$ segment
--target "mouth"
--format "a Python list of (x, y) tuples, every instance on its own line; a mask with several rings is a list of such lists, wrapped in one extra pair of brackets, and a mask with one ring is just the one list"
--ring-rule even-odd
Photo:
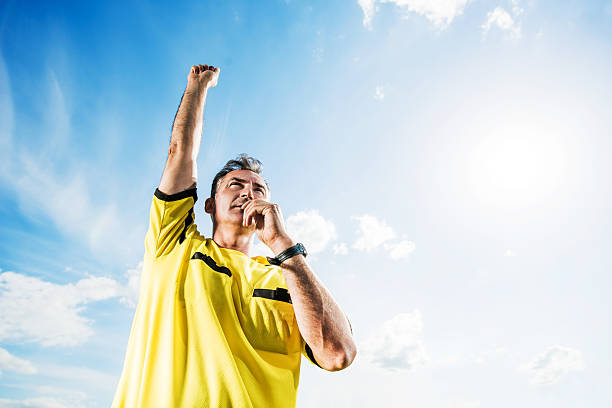
[(241, 208), (243, 204), (244, 206), (244, 204), (250, 200), (245, 200), (247, 201), (244, 201), (238, 204), (233, 206), (233, 208)]

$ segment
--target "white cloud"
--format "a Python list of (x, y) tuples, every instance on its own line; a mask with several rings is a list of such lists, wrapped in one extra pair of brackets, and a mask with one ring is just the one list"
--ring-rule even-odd
[(524, 13), (524, 9), (520, 7), (519, 2), (518, 0), (511, 0), (512, 10), (513, 15), (516, 17)]
[(374, 99), (378, 101), (382, 101), (384, 98), (383, 87), (382, 85), (378, 85), (375, 89)]
[(0, 274), (0, 341), (8, 340), (39, 343), (45, 346), (72, 346), (82, 344), (94, 333), (90, 326), (92, 322), (81, 315), (88, 303), (121, 296), (123, 304), (133, 301), (133, 287), (136, 283), (133, 272), (129, 272), (131, 280), (126, 288), (114, 280), (106, 277), (90, 277), (79, 280), (76, 284), (56, 284), (9, 271)]
[(336, 255), (347, 255), (348, 253), (348, 248), (346, 243), (344, 242), (340, 242), (342, 243), (336, 243), (333, 248), (333, 253)]
[(289, 217), (286, 223), (287, 227), (287, 231), (294, 240), (303, 243), (309, 253), (313, 254), (323, 251), (329, 243), (337, 238), (336, 230), (334, 224), (320, 215), (317, 210), (310, 210), (308, 211), (302, 211)]
[(268, 246), (259, 241), (257, 241), (253, 246), (251, 252), (252, 256), (256, 256), (272, 257), (276, 255), (270, 250)]
[(384, 3), (389, 3), (393, 4), (403, 12), (405, 16), (411, 12), (424, 16), (429, 20), (439, 29), (443, 29), (449, 25), (455, 17), (461, 14), (469, 0), (357, 0), (364, 14), (363, 24), (367, 29), (372, 29), (372, 19), (374, 15), (378, 10), (377, 2), (381, 4)]
[(505, 253), (504, 251), (504, 256), (507, 257), (513, 257), (517, 256), (517, 254), (514, 250), (510, 249), (506, 249)]
[(37, 387), (31, 387), (42, 396), (31, 397), (21, 400), (0, 399), (0, 408), (48, 408), (79, 408), (87, 406), (86, 402), (87, 396), (84, 392), (48, 386), (39, 386)]
[(385, 248), (389, 250), (389, 254), (393, 260), (397, 260), (405, 258), (409, 256), (415, 249), (415, 245), (412, 241), (406, 240), (402, 240), (401, 242), (385, 244)]
[(419, 309), (408, 313), (402, 313), (383, 323), (381, 327), (376, 329), (372, 334), (360, 347), (360, 351), (368, 361), (377, 366), (394, 371), (399, 370), (410, 370), (425, 365), (428, 360), (425, 351), (422, 335), (422, 324), (421, 315)]
[(353, 248), (366, 251), (371, 251), (384, 243), (396, 237), (392, 228), (387, 225), (384, 220), (380, 220), (371, 215), (366, 214), (359, 216), (353, 216), (352, 219), (357, 220), (359, 224), (358, 231), (358, 237), (356, 241), (353, 245)]
[(520, 39), (522, 34), (521, 23), (517, 18), (524, 13), (524, 9), (520, 7), (517, 0), (512, 0), (512, 15), (502, 7), (497, 7), (492, 11), (487, 13), (487, 20), (481, 27), (483, 31), (483, 38), (485, 38), (490, 29), (494, 26), (498, 27), (499, 29), (510, 33), (511, 38)]
[(127, 285), (122, 289), (123, 294), (121, 298), (120, 297), (120, 302), (130, 307), (136, 307), (139, 298), (140, 288), (140, 281), (142, 273), (143, 262), (141, 261), (136, 268), (128, 269), (125, 274), (127, 278)]
[(33, 365), (30, 361), (24, 360), (17, 357), (11, 354), (6, 350), (0, 347), (0, 376), (3, 371), (9, 371), (26, 374), (32, 374), (37, 372), (36, 368)]
[(415, 250), (415, 246), (414, 242), (404, 239), (395, 242), (396, 235), (392, 228), (386, 224), (386, 222), (371, 215), (365, 214), (360, 216), (353, 216), (352, 219), (358, 222), (357, 240), (353, 243), (352, 248), (369, 252), (378, 247), (382, 246), (389, 252), (389, 256), (394, 260), (399, 260), (407, 257)]
[(563, 346), (556, 345), (550, 347), (530, 362), (522, 365), (519, 370), (527, 374), (530, 378), (530, 383), (537, 385), (548, 385), (556, 383), (566, 374), (573, 371), (583, 371), (585, 367), (581, 351)]
[(33, 398), (27, 398), (23, 400), (12, 400), (8, 399), (0, 398), (0, 408), (75, 408), (75, 406), (63, 402), (53, 397), (35, 397)]
[(358, 3), (362, 9), (364, 16), (362, 21), (363, 25), (369, 29), (373, 28), (372, 27), (371, 22), (372, 18), (376, 11), (375, 0), (358, 0)]

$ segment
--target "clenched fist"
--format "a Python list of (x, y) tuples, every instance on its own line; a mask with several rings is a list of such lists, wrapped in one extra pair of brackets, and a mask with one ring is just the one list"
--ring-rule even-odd
[(188, 75), (188, 82), (187, 89), (193, 91), (199, 91), (216, 86), (217, 84), (220, 69), (215, 67), (211, 65), (195, 65), (192, 66)]

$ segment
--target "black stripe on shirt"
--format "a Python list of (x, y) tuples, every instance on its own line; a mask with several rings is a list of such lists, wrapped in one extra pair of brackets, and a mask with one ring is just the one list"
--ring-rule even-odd
[(217, 265), (213, 259), (209, 256), (200, 252), (195, 252), (192, 257), (191, 260), (196, 259), (204, 261), (210, 268), (218, 272), (223, 273), (231, 277), (232, 275), (231, 271), (226, 267)]
[(290, 295), (287, 289), (278, 287), (276, 290), (270, 289), (254, 289), (252, 296), (255, 297), (261, 297), (281, 301), (289, 303), (292, 303)]
[(180, 245), (184, 240), (185, 240), (188, 227), (193, 223), (194, 219), (194, 214), (193, 207), (192, 207), (189, 212), (185, 220), (184, 227), (180, 235), (178, 240)]
[(157, 188), (154, 193), (155, 197), (163, 201), (175, 201), (183, 199), (189, 197), (193, 197), (195, 203), (197, 200), (197, 188), (193, 188), (189, 189), (173, 194), (166, 194), (162, 192)]

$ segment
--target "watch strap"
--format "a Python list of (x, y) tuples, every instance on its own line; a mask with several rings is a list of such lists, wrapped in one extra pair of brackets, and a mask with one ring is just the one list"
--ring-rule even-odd
[(267, 257), (268, 262), (273, 265), (281, 265), (282, 262), (290, 258), (301, 254), (307, 257), (307, 253), (305, 247), (300, 243), (295, 244), (297, 245), (292, 246), (278, 254), (277, 256), (273, 257)]

